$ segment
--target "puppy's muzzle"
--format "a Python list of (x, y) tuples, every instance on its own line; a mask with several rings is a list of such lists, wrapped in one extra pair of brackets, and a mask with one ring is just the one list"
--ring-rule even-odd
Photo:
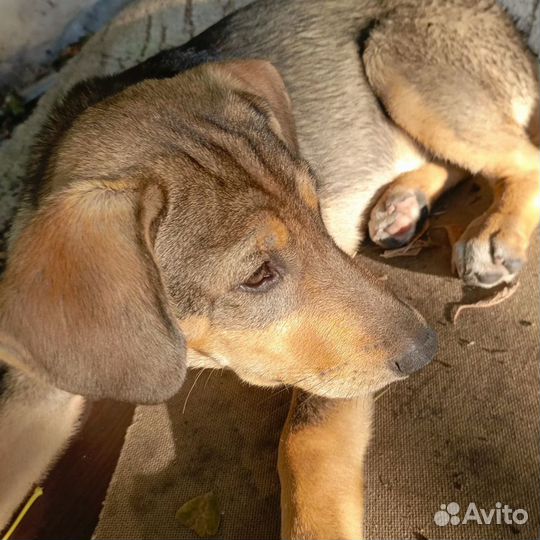
[(425, 327), (413, 341), (405, 353), (393, 361), (391, 367), (399, 376), (404, 377), (416, 372), (431, 362), (437, 351), (437, 334), (430, 327)]

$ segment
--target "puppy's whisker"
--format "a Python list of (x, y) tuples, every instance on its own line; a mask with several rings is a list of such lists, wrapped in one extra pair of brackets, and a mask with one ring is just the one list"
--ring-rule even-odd
[(183, 406), (182, 413), (183, 414), (185, 414), (187, 403), (192, 392), (197, 382), (201, 376), (204, 371), (204, 370), (201, 369), (199, 373), (197, 375), (187, 395)]
[(259, 406), (264, 404), (278, 396), (283, 393), (293, 388), (297, 387), (297, 385), (308, 380), (317, 376), (318, 375), (314, 373), (297, 380), (292, 383), (282, 383), (282, 387), (278, 389), (273, 389), (270, 395), (266, 397), (258, 403)]
[(207, 378), (204, 385), (203, 389), (207, 389), (206, 388), (211, 377), (216, 370), (220, 368), (211, 368)]
[(289, 407), (290, 405), (290, 400), (286, 400), (286, 401), (274, 407), (266, 414), (262, 417), (262, 421), (265, 421), (281, 412), (285, 407)]
[(322, 396), (320, 393), (315, 393), (315, 389), (316, 390), (333, 381), (338, 377), (339, 373), (337, 373), (328, 379), (320, 382), (307, 389), (306, 391), (309, 395), (304, 402), (305, 403), (309, 402), (313, 397), (323, 397), (328, 394), (329, 390), (328, 388)]

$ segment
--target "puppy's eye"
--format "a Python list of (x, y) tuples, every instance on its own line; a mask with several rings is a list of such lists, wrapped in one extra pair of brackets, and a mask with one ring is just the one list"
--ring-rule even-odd
[(279, 280), (279, 274), (269, 261), (267, 261), (260, 266), (241, 286), (244, 290), (262, 292), (267, 290)]

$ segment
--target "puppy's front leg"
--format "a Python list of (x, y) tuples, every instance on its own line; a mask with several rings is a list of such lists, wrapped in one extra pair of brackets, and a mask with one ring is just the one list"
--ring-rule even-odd
[(281, 510), (282, 514), (281, 533), (284, 539), (332, 539), (341, 538), (358, 539), (363, 537), (363, 460), (370, 436), (370, 427), (372, 411), (372, 397), (353, 400), (331, 400), (306, 394), (296, 389), (294, 394), (286, 424), (281, 438), (279, 457), (279, 471), (281, 483)]

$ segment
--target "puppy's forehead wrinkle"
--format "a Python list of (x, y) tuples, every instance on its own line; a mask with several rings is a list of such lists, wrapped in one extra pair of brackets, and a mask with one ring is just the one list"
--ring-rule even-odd
[[(187, 183), (202, 187), (210, 181), (214, 188), (227, 191), (221, 195), (230, 196), (236, 188), (237, 196), (249, 190), (255, 190), (282, 204), (297, 194), (297, 177), (307, 174), (304, 162), (300, 160), (293, 160), (288, 152), (281, 156), (284, 146), (274, 135), (262, 138), (260, 134), (227, 127), (223, 121), (212, 118), (195, 118), (191, 124), (177, 124), (174, 128), (174, 140), (168, 139), (163, 144), (159, 161), (163, 164), (167, 174), (174, 176), (183, 188), (188, 188)], [(160, 169), (160, 164), (154, 161), (155, 170)], [(178, 160), (184, 161), (180, 166)]]
[(282, 155), (286, 155), (293, 163), (297, 164), (300, 159), (298, 155), (293, 153), (289, 147), (270, 127), (272, 123), (273, 116), (268, 104), (263, 102), (261, 98), (252, 94), (245, 92), (237, 92), (237, 96), (241, 99), (243, 104), (247, 107), (252, 117), (257, 118), (259, 125), (264, 126), (266, 132), (270, 133), (280, 147)]
[[(247, 126), (242, 130), (238, 129), (238, 125), (227, 122), (226, 118), (204, 116), (202, 119), (206, 124), (219, 131), (222, 139), (231, 143), (230, 155), (237, 160), (246, 157), (259, 164), (273, 177), (286, 180), (286, 184), (294, 184), (294, 176), (290, 174), (298, 167), (298, 162), (294, 160), (284, 144), (270, 129), (266, 123), (253, 126)], [(238, 152), (239, 144), (248, 153)]]
[[(303, 161), (294, 155), (270, 125), (270, 112), (265, 112), (263, 103), (255, 96), (227, 89), (196, 85), (186, 73), (182, 86), (170, 80), (160, 82), (160, 87), (150, 80), (104, 101), (83, 113), (60, 144), (61, 153), (59, 160), (51, 159), (52, 172), (59, 178), (68, 176), (78, 179), (136, 175), (138, 169), (159, 176), (168, 183), (198, 186), (210, 182), (214, 186), (240, 190), (255, 189), (283, 204), (286, 199), (298, 198), (297, 177), (305, 168)], [(176, 95), (178, 99), (179, 105), (171, 106), (170, 102)]]
[(201, 172), (207, 174), (211, 177), (218, 183), (222, 183), (228, 178), (235, 177), (242, 180), (245, 186), (254, 186), (258, 184), (255, 180), (251, 170), (247, 167), (244, 161), (238, 156), (238, 152), (232, 152), (220, 141), (213, 140), (206, 136), (204, 132), (199, 132), (194, 128), (190, 128), (186, 127), (184, 131), (186, 138), (181, 146), (170, 145), (171, 152), (175, 152), (182, 155)]
[[(254, 95), (243, 92), (235, 92), (233, 96), (221, 103), (219, 107), (212, 107), (213, 111), (208, 107), (197, 115), (202, 124), (207, 123), (223, 133), (251, 143), (251, 148), (258, 154), (262, 153), (268, 160), (271, 156), (274, 166), (284, 167), (297, 166), (299, 159), (276, 133), (272, 128), (272, 113), (264, 109), (264, 104), (261, 99)], [(267, 146), (267, 151), (256, 146), (262, 142)]]

